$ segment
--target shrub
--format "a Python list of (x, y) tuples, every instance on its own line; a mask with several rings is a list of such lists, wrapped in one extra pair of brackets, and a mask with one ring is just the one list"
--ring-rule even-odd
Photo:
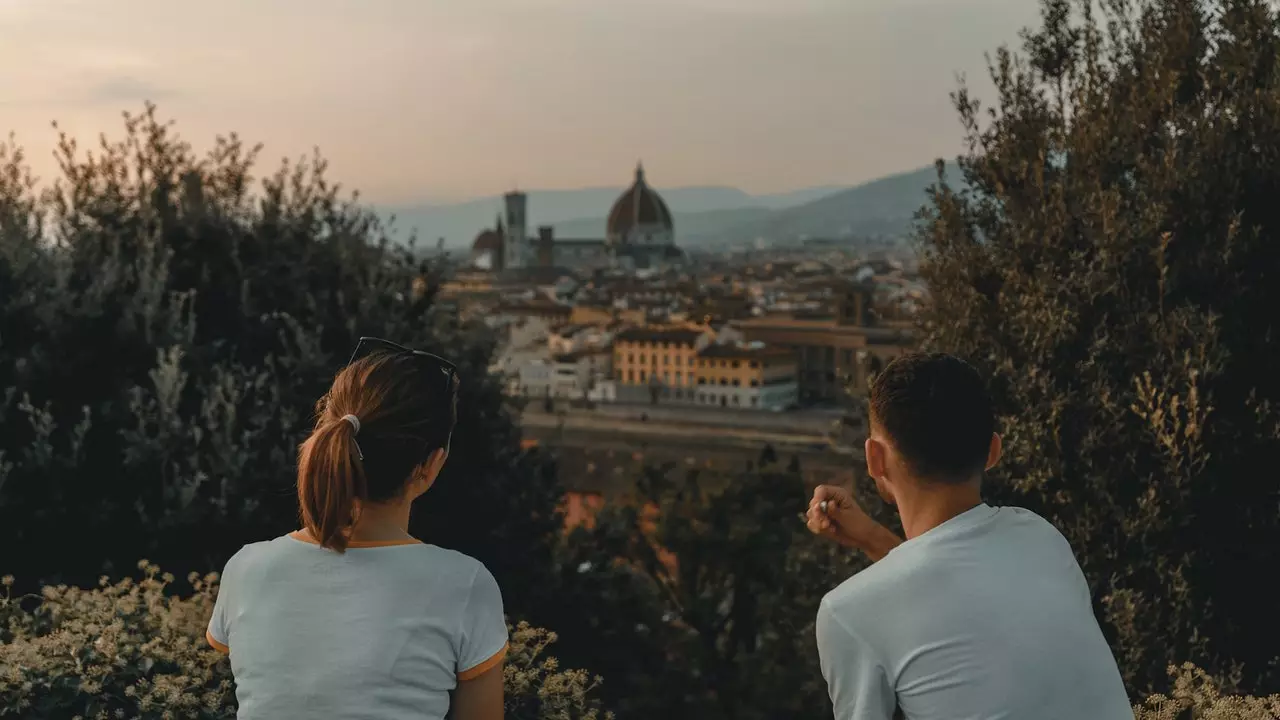
[(1151, 696), (1135, 707), (1135, 720), (1280, 720), (1280, 694), (1267, 697), (1251, 697), (1227, 695), (1223, 693), (1218, 683), (1202, 670), (1189, 663), (1178, 667), (1169, 667), (1169, 673), (1173, 680), (1173, 688), (1169, 695), (1158, 694)]
[[(204, 638), (218, 588), (217, 574), (188, 576), (193, 592), (183, 598), (170, 592), (174, 577), (143, 561), (141, 580), (126, 579), (113, 583), (103, 576), (95, 589), (49, 585), (24, 608), (22, 597), (0, 597), (0, 717), (45, 718), (196, 718), (210, 720), (235, 717), (234, 691), (229, 661), (208, 646)], [(544, 720), (602, 720), (609, 717), (592, 695), (600, 681), (579, 670), (562, 670), (546, 650), (556, 639), (554, 634), (521, 623), (511, 629), (511, 646), (505, 669), (508, 717)]]
[(1005, 458), (987, 486), (993, 502), (1029, 507), (1053, 522), (1069, 540), (1092, 587), (1094, 600), (1132, 696), (1164, 688), (1167, 666), (1189, 659), (1213, 675), (1266, 693), (1280, 689), (1275, 640), (1280, 634), (1274, 594), (1258, 586), (1257, 577), (1280, 565), (1280, 525), (1273, 469), (1280, 454), (1280, 342), (1273, 308), (1280, 305), (1280, 286), (1271, 275), (1280, 263), (1280, 70), (1280, 22), (1276, 5), (1265, 0), (1084, 2), (1043, 0), (1043, 25), (1025, 33), (1020, 54), (1003, 48), (990, 64), (997, 97), (985, 108), (963, 88), (955, 97), (968, 142), (959, 184), (942, 177), (922, 215), (922, 272), (933, 296), (924, 319), (927, 348), (964, 355), (990, 377), (1005, 441)]
[(575, 529), (569, 539), (567, 565), (574, 581), (563, 584), (582, 595), (572, 599), (587, 612), (576, 627), (565, 625), (566, 650), (577, 650), (572, 641), (587, 637), (601, 648), (590, 654), (588, 665), (610, 678), (608, 704), (626, 717), (692, 716), (705, 720), (763, 720), (831, 714), (814, 641), (814, 622), (821, 597), (855, 569), (861, 558), (809, 533), (798, 516), (807, 508), (809, 493), (801, 477), (773, 460), (742, 472), (712, 472), (670, 465), (644, 467), (629, 498), (616, 498), (596, 514), (592, 525)]

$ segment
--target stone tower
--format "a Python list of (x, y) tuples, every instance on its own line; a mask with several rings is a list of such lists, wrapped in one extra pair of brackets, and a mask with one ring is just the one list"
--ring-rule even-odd
[(504, 246), (504, 266), (509, 269), (526, 267), (528, 263), (528, 242), (526, 213), (527, 203), (527, 197), (523, 192), (514, 191), (504, 194), (506, 216)]

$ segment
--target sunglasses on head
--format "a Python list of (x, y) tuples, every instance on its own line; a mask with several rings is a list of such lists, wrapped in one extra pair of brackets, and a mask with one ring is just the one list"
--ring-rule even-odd
[(440, 372), (446, 397), (453, 390), (458, 378), (456, 365), (450, 361), (436, 355), (422, 351), (412, 349), (384, 339), (366, 336), (360, 338), (348, 362), (349, 365), (363, 358), (379, 354), (402, 355), (410, 356), (422, 362), (426, 368)]
[[(421, 362), (428, 372), (440, 372), (443, 383), (442, 397), (455, 396), (458, 377), (456, 365), (449, 360), (427, 352), (412, 349), (384, 339), (364, 336), (360, 338), (348, 362), (348, 366), (363, 358), (375, 355), (400, 355), (409, 356)], [(446, 438), (444, 448), (447, 453), (451, 442), (451, 431)]]

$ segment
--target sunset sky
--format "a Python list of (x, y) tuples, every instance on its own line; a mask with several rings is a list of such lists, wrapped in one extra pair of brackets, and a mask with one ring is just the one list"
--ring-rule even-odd
[(120, 113), (151, 99), (198, 148), (227, 130), (266, 144), (266, 157), (297, 156), (317, 145), (330, 161), (333, 176), (377, 202), (432, 201), (494, 194), (510, 187), (561, 188), (626, 184), (641, 157), (654, 185), (734, 185), (750, 192), (775, 192), (813, 185), (848, 184), (919, 166), (961, 150), (961, 132), (948, 96), (961, 72), (988, 98), (983, 53), (1015, 41), (1017, 30), (1037, 20), (1036, 0), (170, 0), (0, 0), (0, 134), (12, 130), (42, 177), (52, 175), (53, 120), (85, 141), (120, 129)]

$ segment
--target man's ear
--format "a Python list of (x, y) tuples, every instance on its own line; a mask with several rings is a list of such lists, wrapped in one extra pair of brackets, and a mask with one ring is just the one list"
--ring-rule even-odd
[(1003, 450), (1001, 436), (997, 433), (993, 433), (990, 442), (988, 456), (986, 463), (985, 470), (990, 470), (998, 464), (1002, 456)]
[(864, 452), (869, 476), (880, 481), (886, 474), (887, 450), (883, 443), (869, 436), (864, 443)]

